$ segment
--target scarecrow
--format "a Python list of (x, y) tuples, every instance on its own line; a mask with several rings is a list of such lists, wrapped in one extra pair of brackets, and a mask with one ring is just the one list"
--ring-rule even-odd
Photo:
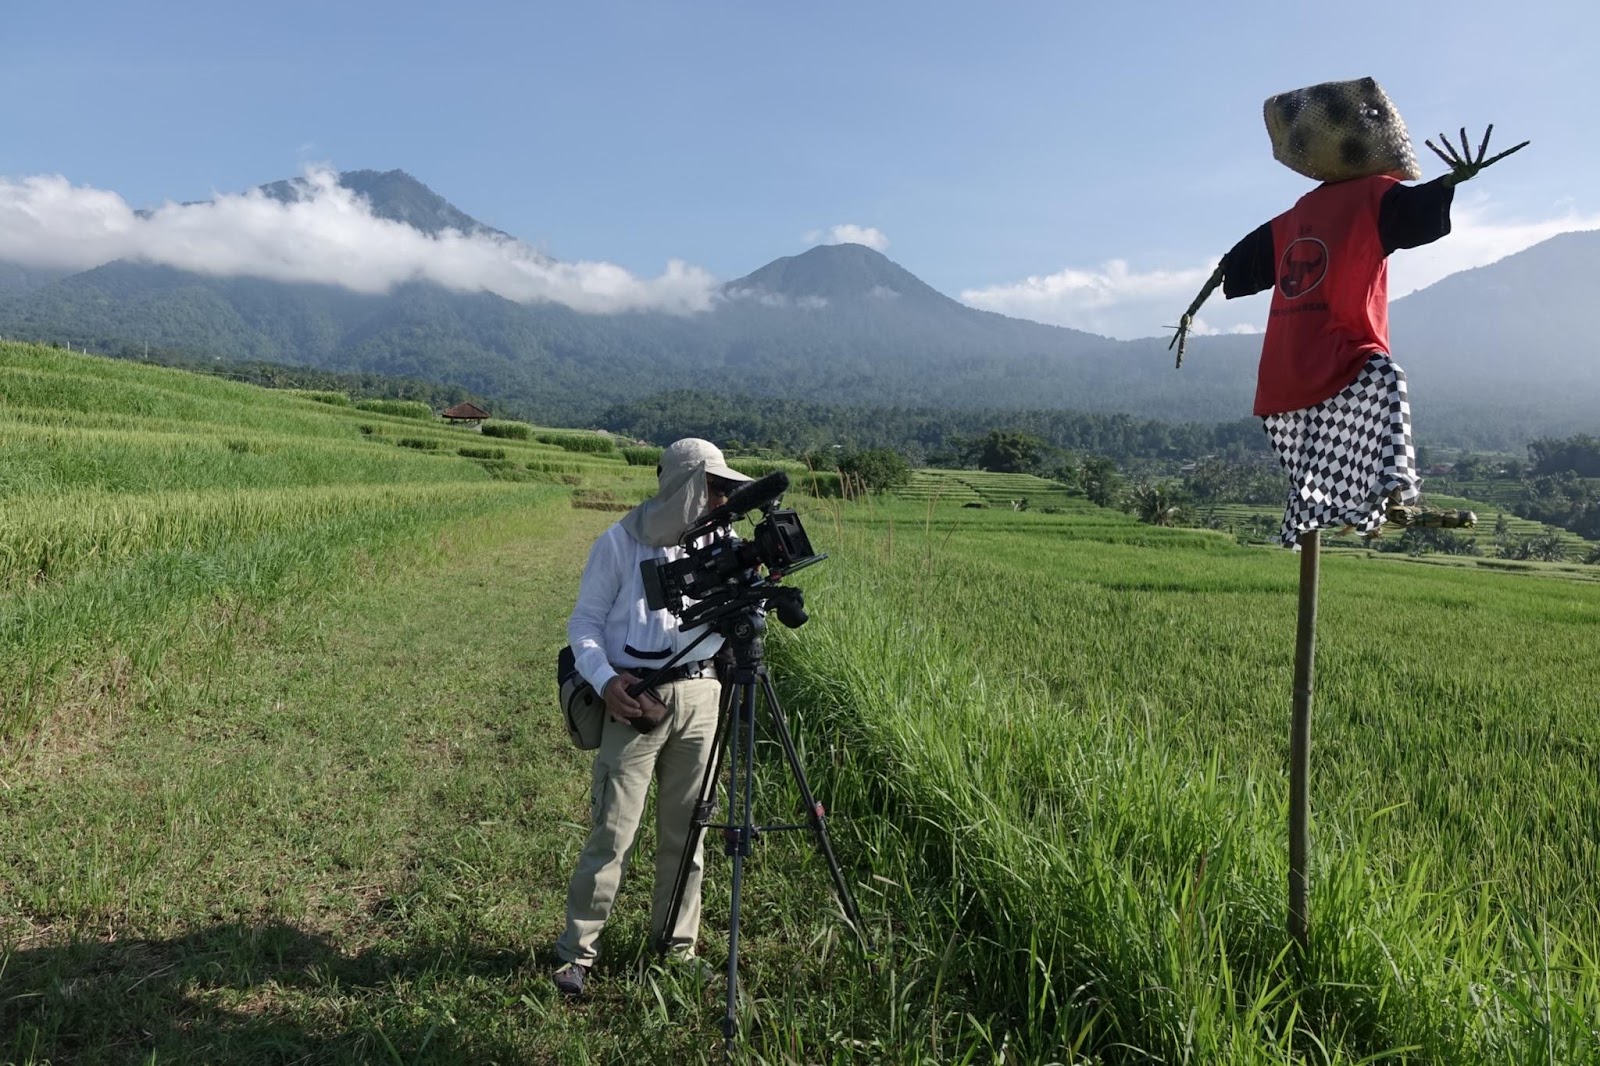
[(1425, 185), (1406, 185), (1422, 176), (1406, 129), (1392, 102), (1372, 78), (1320, 84), (1268, 98), (1263, 110), (1276, 159), (1321, 184), (1285, 212), (1246, 236), (1227, 253), (1181, 319), (1172, 343), (1180, 366), (1193, 316), (1219, 284), (1229, 299), (1274, 288), (1262, 350), (1254, 407), (1291, 482), (1281, 535), (1283, 545), (1301, 550), (1289, 765), (1288, 931), (1303, 952), (1308, 946), (1309, 758), (1321, 528), (1347, 526), (1374, 536), (1388, 520), (1397, 524), (1462, 527), (1476, 524), (1472, 512), (1425, 512), (1413, 506), (1419, 496), (1405, 376), (1388, 354), (1387, 255), (1399, 249), (1425, 245), (1449, 233), (1454, 187), (1529, 142), (1486, 158), (1491, 125), (1474, 153), (1462, 127), (1459, 152), (1447, 137), (1425, 142), (1450, 169)]
[(1320, 183), (1287, 211), (1250, 233), (1226, 254), (1182, 318), (1173, 339), (1179, 367), (1194, 315), (1219, 284), (1229, 299), (1274, 288), (1253, 406), (1292, 482), (1280, 537), (1285, 547), (1296, 547), (1304, 535), (1325, 527), (1351, 527), (1363, 535), (1376, 535), (1386, 519), (1403, 525), (1470, 526), (1476, 521), (1471, 512), (1425, 512), (1412, 506), (1419, 496), (1405, 375), (1388, 353), (1387, 256), (1396, 250), (1426, 245), (1449, 233), (1454, 187), (1529, 142), (1486, 158), (1491, 124), (1474, 154), (1462, 127), (1459, 152), (1447, 137), (1425, 142), (1450, 169), (1425, 185), (1406, 185), (1422, 176), (1405, 125), (1392, 102), (1373, 78), (1321, 84), (1272, 96), (1263, 105), (1275, 159)]

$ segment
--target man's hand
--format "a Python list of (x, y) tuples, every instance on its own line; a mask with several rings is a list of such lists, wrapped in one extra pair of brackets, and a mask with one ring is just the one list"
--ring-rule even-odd
[(1446, 135), (1440, 133), (1439, 140), (1444, 146), (1442, 150), (1430, 140), (1425, 140), (1425, 144), (1451, 168), (1444, 179), (1446, 183), (1453, 186), (1469, 180), (1485, 168), (1527, 146), (1531, 142), (1525, 141), (1486, 159), (1485, 155), (1493, 127), (1492, 122), (1487, 128), (1475, 157), (1470, 147), (1465, 126), (1460, 129), (1461, 148), (1459, 154)]
[(658, 722), (666, 713), (666, 708), (648, 691), (641, 692), (637, 697), (629, 694), (628, 689), (641, 679), (628, 671), (620, 671), (606, 686), (602, 694), (608, 714), (616, 721), (631, 724), (642, 718), (649, 718)]

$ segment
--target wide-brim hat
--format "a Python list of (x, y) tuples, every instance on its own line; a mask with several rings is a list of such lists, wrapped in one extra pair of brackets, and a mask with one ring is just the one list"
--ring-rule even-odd
[(1264, 116), (1275, 158), (1300, 174), (1318, 181), (1335, 182), (1385, 174), (1405, 181), (1421, 178), (1421, 172), (1405, 123), (1390, 98), (1371, 77), (1347, 81), (1327, 82), (1270, 96), (1264, 104)]
[(753, 478), (729, 467), (721, 450), (712, 442), (697, 438), (683, 438), (664, 449), (659, 461), (660, 465), (659, 478), (664, 489), (669, 478), (695, 470), (726, 481), (747, 482)]

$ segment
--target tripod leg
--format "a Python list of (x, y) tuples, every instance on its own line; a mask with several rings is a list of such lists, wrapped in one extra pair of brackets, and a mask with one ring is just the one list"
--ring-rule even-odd
[(743, 861), (750, 853), (754, 831), (752, 797), (753, 784), (755, 691), (752, 683), (742, 682), (736, 686), (738, 693), (732, 718), (729, 759), (728, 817), (725, 832), (728, 852), (732, 861), (725, 1015), (722, 1028), (728, 1050), (737, 1031), (737, 977)]
[(684, 896), (692, 862), (700, 847), (705, 830), (715, 809), (717, 781), (720, 772), (728, 719), (728, 709), (735, 690), (730, 687), (722, 693), (716, 729), (713, 737), (710, 756), (702, 780), (690, 827), (679, 862), (676, 879), (657, 939), (656, 949), (665, 955), (673, 946), (673, 937), (684, 900)]
[(872, 948), (851, 891), (835, 856), (827, 830), (824, 810), (814, 797), (795, 747), (770, 676), (763, 672), (762, 685), (773, 730), (779, 739), (799, 790), (820, 852), (826, 860), (842, 907), (863, 948), (870, 954)]

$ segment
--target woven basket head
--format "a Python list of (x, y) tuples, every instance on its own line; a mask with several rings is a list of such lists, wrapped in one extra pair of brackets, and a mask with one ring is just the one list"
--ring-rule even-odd
[(1271, 96), (1264, 104), (1264, 115), (1275, 158), (1297, 172), (1318, 181), (1333, 182), (1386, 174), (1406, 181), (1422, 177), (1406, 126), (1390, 99), (1372, 77), (1348, 81), (1328, 82)]

